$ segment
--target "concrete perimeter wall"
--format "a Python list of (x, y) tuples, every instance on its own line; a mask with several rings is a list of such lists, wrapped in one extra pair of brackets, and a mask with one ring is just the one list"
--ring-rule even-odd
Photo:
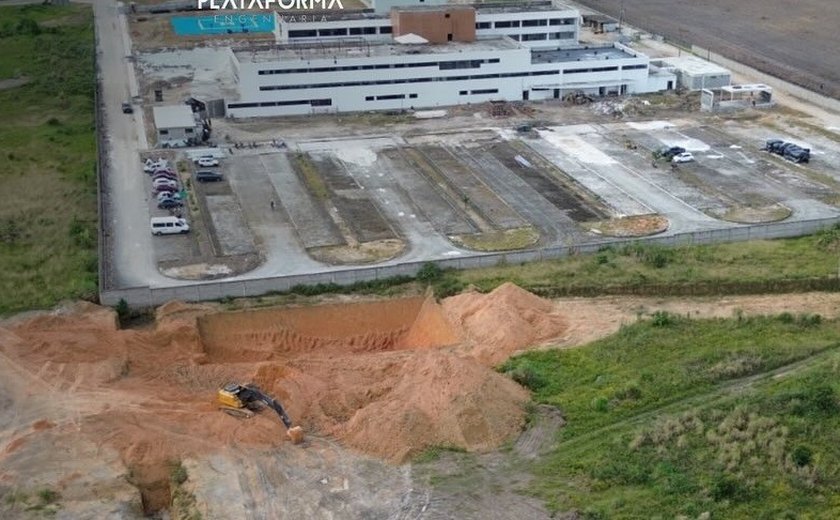
[[(159, 305), (171, 300), (201, 301), (225, 298), (258, 296), (272, 291), (286, 291), (294, 286), (333, 283), (341, 285), (348, 285), (358, 282), (385, 279), (397, 276), (413, 276), (427, 262), (412, 262), (387, 266), (350, 268), (339, 271), (248, 280), (201, 282), (173, 287), (138, 287), (103, 290), (100, 294), (101, 305), (114, 306), (123, 298), (133, 308)], [(620, 245), (634, 242), (670, 246), (709, 244), (764, 239), (788, 238), (810, 234), (839, 223), (840, 216), (826, 219), (753, 225), (741, 227), (635, 239), (619, 239), (603, 243), (484, 255), (433, 261), (437, 265), (442, 268), (464, 269), (562, 258), (573, 255), (591, 253), (610, 245)]]

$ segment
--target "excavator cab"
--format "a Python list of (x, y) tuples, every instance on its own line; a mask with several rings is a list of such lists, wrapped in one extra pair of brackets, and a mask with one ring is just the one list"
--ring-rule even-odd
[(286, 428), (287, 435), (294, 444), (300, 444), (303, 440), (303, 430), (298, 426), (292, 426), (292, 422), (282, 406), (278, 401), (264, 393), (256, 385), (242, 385), (235, 383), (228, 383), (218, 390), (217, 399), (220, 410), (239, 418), (251, 418), (264, 406), (270, 407), (275, 411)]

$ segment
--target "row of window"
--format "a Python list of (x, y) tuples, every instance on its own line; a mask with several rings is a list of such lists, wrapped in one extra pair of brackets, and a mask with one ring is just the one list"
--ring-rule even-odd
[[(565, 70), (564, 72), (568, 74), (582, 73), (597, 72), (604, 72), (617, 71), (619, 67), (615, 66), (609, 67), (601, 67), (581, 69), (577, 69)], [(624, 70), (645, 69), (649, 66), (643, 64), (637, 64), (635, 65), (629, 65), (621, 67), (623, 71)]]
[(399, 68), (410, 68), (433, 67), (437, 66), (441, 70), (479, 68), (483, 63), (494, 64), (501, 62), (499, 58), (492, 58), (484, 60), (464, 60), (433, 62), (414, 62), (382, 64), (359, 65), (351, 66), (285, 69), (273, 69), (259, 70), (257, 75), (269, 75), (295, 73), (307, 73), (324, 72), (347, 71)]
[(458, 81), (515, 77), (557, 75), (561, 72), (558, 70), (551, 71), (540, 71), (498, 74), (487, 74), (467, 76), (439, 77), (433, 77), (402, 79), (360, 81), (311, 84), (259, 86), (259, 91), (289, 90), (323, 88), (332, 88), (391, 84), (420, 83), (443, 81)]
[(239, 103), (232, 103), (228, 104), (228, 109), (262, 107), (285, 106), (301, 105), (320, 106), (332, 106), (332, 99), (327, 98), (325, 99), (297, 100), (287, 101), (265, 102)]
[[(332, 28), (301, 30), (290, 30), (288, 34), (289, 38), (297, 38), (318, 37), (368, 35), (377, 34), (377, 27), (351, 27), (349, 28), (343, 27), (341, 28)], [(392, 26), (380, 26), (378, 29), (378, 34), (392, 34)]]
[[(342, 36), (350, 36), (384, 34), (392, 34), (392, 26), (380, 26), (378, 27), (350, 27), (311, 29), (298, 29), (289, 31), (289, 38), (331, 37)], [(535, 27), (569, 25), (575, 25), (576, 18), (565, 18), (563, 19), (555, 18), (553, 19), (498, 21), (494, 24), (491, 22), (476, 22), (476, 29), (489, 29), (493, 26), (497, 28)]]
[(570, 39), (574, 38), (575, 34), (574, 32), (557, 32), (553, 33), (539, 33), (529, 34), (515, 35), (507, 35), (511, 38), (517, 41), (543, 41), (548, 39), (551, 40)]
[[(494, 27), (498, 28), (537, 27), (550, 26), (571, 25), (575, 25), (577, 19), (573, 18), (566, 18), (562, 19), (556, 18), (551, 19), (545, 19), (527, 20), (499, 21), (495, 22)], [(476, 29), (490, 29), (490, 22), (480, 22), (476, 24)]]
[[(403, 94), (395, 94), (391, 95), (371, 96), (366, 96), (365, 100), (368, 101), (394, 100), (399, 99), (405, 99), (407, 95)], [(419, 95), (415, 93), (408, 94), (409, 99), (416, 99)]]
[(470, 91), (464, 90), (459, 91), (459, 95), (479, 95), (494, 94), (498, 93), (498, 89), (479, 89)]

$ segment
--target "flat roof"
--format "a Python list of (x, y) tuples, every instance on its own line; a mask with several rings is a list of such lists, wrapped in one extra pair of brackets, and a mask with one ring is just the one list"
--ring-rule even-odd
[(732, 93), (741, 92), (749, 92), (772, 91), (772, 88), (765, 84), (735, 84), (737, 85), (722, 86), (721, 90)]
[(269, 49), (239, 49), (234, 51), (235, 56), (242, 62), (263, 62), (289, 60), (342, 58), (358, 58), (411, 55), (448, 54), (466, 52), (523, 49), (520, 44), (506, 37), (497, 36), (477, 39), (473, 42), (450, 42), (439, 44), (401, 44), (394, 42), (368, 42), (359, 39), (347, 40), (336, 40), (328, 42), (308, 42), (286, 45), (279, 45)]
[(153, 107), (153, 117), (156, 128), (187, 128), (194, 127), (196, 124), (191, 108), (185, 104), (183, 105), (173, 105), (157, 106)]
[(730, 70), (713, 63), (694, 56), (681, 56), (679, 57), (673, 57), (657, 58), (658, 61), (673, 67), (683, 72), (693, 75), (700, 75), (713, 74), (715, 75), (730, 74)]
[(586, 45), (576, 47), (560, 49), (532, 51), (532, 63), (553, 63), (595, 61), (632, 58), (638, 57), (614, 46), (599, 46)]

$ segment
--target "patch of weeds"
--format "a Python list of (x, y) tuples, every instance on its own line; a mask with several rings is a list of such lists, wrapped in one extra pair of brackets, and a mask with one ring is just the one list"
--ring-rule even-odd
[(418, 454), (412, 461), (416, 464), (421, 464), (433, 462), (439, 460), (444, 453), (466, 453), (465, 449), (460, 447), (448, 445), (435, 445), (427, 448)]
[(657, 327), (669, 327), (675, 325), (681, 319), (678, 315), (670, 313), (666, 311), (657, 311), (652, 315), (651, 322), (652, 326)]

